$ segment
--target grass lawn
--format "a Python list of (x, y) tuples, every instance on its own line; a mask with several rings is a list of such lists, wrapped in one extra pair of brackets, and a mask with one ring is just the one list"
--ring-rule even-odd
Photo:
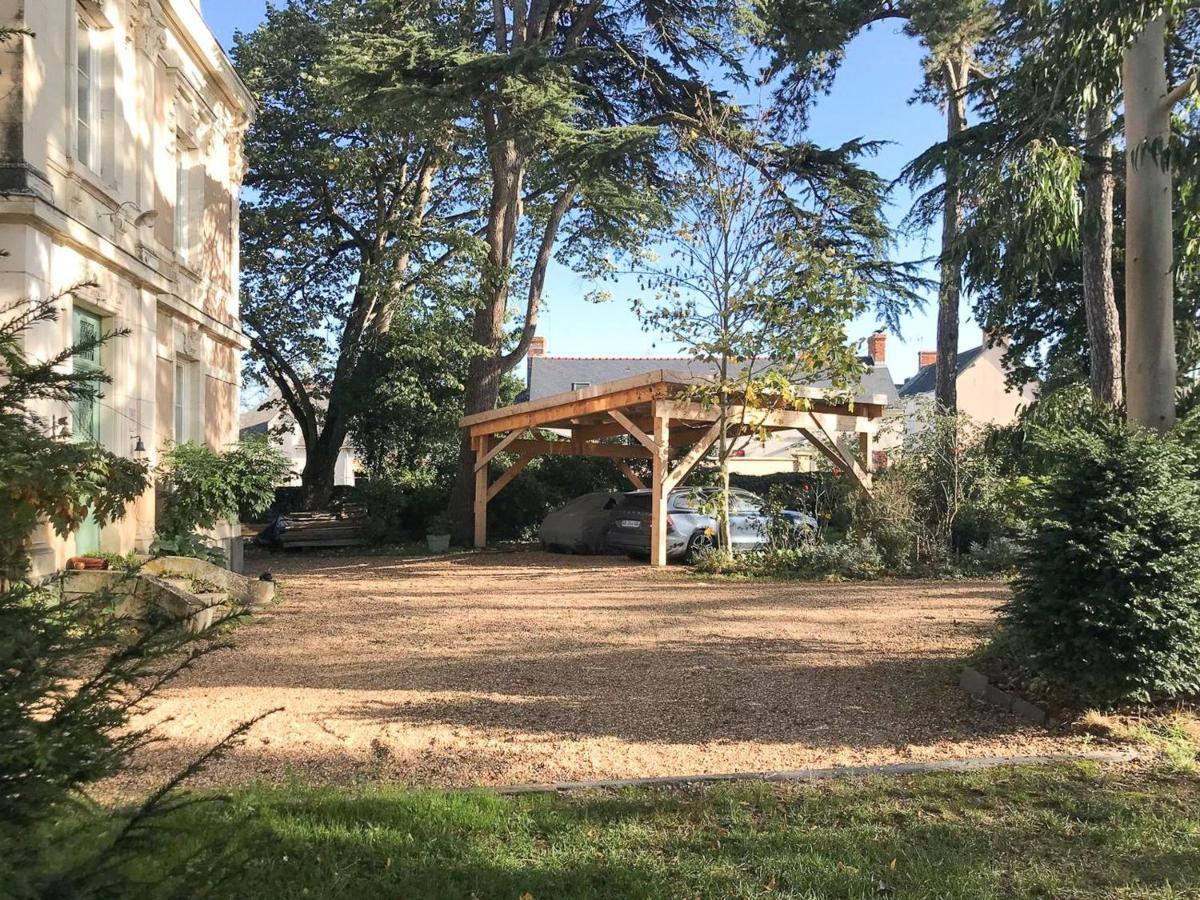
[(1114, 769), (1081, 764), (806, 785), (733, 784), (692, 791), (642, 790), (582, 795), (501, 797), (490, 793), (417, 791), (369, 785), (351, 791), (300, 786), (240, 789), (229, 802), (192, 806), (180, 814), (180, 859), (201, 839), (226, 843), (220, 863), (229, 874), (227, 896), (266, 898), (301, 897), (527, 898), (600, 897), (996, 897), (1200, 897), (1200, 778), (1165, 768)]

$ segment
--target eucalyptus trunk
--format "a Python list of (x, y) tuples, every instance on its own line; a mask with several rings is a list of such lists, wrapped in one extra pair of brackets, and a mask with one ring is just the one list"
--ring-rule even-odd
[(1113, 278), (1113, 222), (1114, 176), (1112, 165), (1112, 145), (1109, 137), (1110, 109), (1097, 103), (1086, 116), (1083, 175), (1084, 197), (1082, 240), (1083, 294), (1089, 346), (1091, 394), (1096, 402), (1107, 405), (1120, 405), (1123, 401), (1122, 348), (1120, 325)]
[[(961, 189), (961, 165), (956, 152), (951, 149), (946, 161), (936, 348), (935, 401), (940, 413), (954, 413), (957, 409), (957, 361), (959, 338), (959, 316), (962, 258), (958, 243), (962, 214)], [(965, 127), (966, 117), (965, 88), (969, 70), (969, 57), (962, 53), (942, 63), (947, 111), (947, 139), (952, 142)]]
[(1126, 169), (1126, 332), (1125, 383), (1128, 420), (1164, 432), (1175, 424), (1176, 361), (1173, 314), (1172, 181), (1167, 154), (1170, 120), (1165, 64), (1165, 15), (1152, 19), (1125, 52), (1122, 69), (1125, 103)]

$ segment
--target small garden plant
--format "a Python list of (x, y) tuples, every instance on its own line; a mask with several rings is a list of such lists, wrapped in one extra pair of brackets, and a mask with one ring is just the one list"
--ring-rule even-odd
[(222, 520), (237, 519), (240, 509), (264, 511), (274, 499), (274, 488), (289, 476), (290, 467), (286, 459), (263, 439), (241, 441), (223, 453), (197, 443), (189, 442), (177, 445), (165, 454), (159, 466), (160, 485), (162, 489), (156, 538), (152, 548), (154, 555), (192, 556), (219, 563), (224, 562), (224, 554), (205, 540), (199, 532), (213, 528)]

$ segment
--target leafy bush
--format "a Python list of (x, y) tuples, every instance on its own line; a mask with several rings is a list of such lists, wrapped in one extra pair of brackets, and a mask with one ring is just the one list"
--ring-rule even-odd
[(805, 579), (843, 578), (852, 579), (866, 579), (880, 577), (885, 571), (883, 560), (877, 548), (869, 541), (850, 540), (830, 543), (818, 540), (792, 547), (738, 555), (719, 552), (704, 555), (697, 562), (695, 571), (701, 574), (716, 574)]
[(973, 545), (966, 560), (969, 570), (978, 575), (997, 575), (1013, 573), (1018, 568), (1021, 557), (1021, 544), (1017, 540), (1002, 536), (995, 536), (984, 545)]
[(445, 510), (448, 499), (448, 487), (432, 480), (403, 479), (374, 479), (360, 485), (355, 493), (355, 498), (367, 512), (366, 537), (374, 544), (394, 544), (422, 540), (431, 521)]
[(934, 576), (986, 570), (991, 563), (973, 563), (969, 556), (984, 549), (993, 541), (1011, 541), (1024, 531), (1024, 497), (1031, 479), (1005, 470), (1001, 453), (989, 438), (990, 432), (963, 415), (938, 415), (931, 409), (919, 413), (919, 428), (907, 434), (890, 467), (875, 475), (873, 497), (856, 492), (847, 496), (852, 535), (870, 539), (878, 548), (889, 573)]
[(158, 509), (158, 533), (153, 551), (158, 555), (166, 554), (211, 557), (214, 551), (196, 532), (214, 528), (221, 520), (236, 519), (240, 509), (263, 511), (274, 501), (274, 488), (290, 474), (290, 466), (286, 459), (263, 439), (241, 441), (227, 451), (220, 453), (200, 444), (189, 442), (176, 445), (162, 458), (159, 468), (161, 494)]
[(1071, 427), (1037, 432), (1038, 450), (1050, 464), (1050, 471), (1032, 497), (1033, 528), (1004, 620), (1030, 652), (1035, 670), (1070, 702), (1108, 706), (1127, 701), (1145, 702), (1191, 696), (1200, 691), (1200, 482), (1192, 465), (1195, 451), (1184, 438), (1192, 424), (1167, 437), (1126, 425), (1113, 416), (1099, 411)]

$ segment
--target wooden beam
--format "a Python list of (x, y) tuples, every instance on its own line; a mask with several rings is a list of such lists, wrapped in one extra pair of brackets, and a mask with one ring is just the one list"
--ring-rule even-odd
[[(711, 387), (711, 378), (695, 375), (687, 370), (656, 369), (642, 374), (593, 385), (575, 392), (565, 392), (499, 409), (464, 416), (459, 421), (459, 426), (472, 428), (472, 434), (506, 432), (515, 426), (501, 427), (495, 423), (512, 417), (532, 414), (540, 417), (533, 424), (570, 418), (566, 416), (547, 415), (549, 411), (581, 402), (600, 400), (592, 411), (627, 406), (629, 402), (613, 402), (613, 395), (649, 387), (649, 397), (664, 398), (682, 388), (705, 385)], [(797, 385), (793, 387), (793, 395), (805, 401), (817, 412), (837, 412), (853, 414), (842, 396), (830, 390), (804, 385)], [(886, 395), (876, 394), (854, 398), (853, 403), (856, 410), (879, 409), (868, 417), (878, 417), (886, 405)], [(484, 426), (476, 431), (475, 426)]]
[(711, 426), (667, 475), (665, 481), (665, 488), (668, 492), (678, 485), (682, 480), (708, 451), (720, 435), (721, 427), (721, 422), (714, 422)]
[(666, 448), (667, 444), (665, 435), (661, 443), (650, 437), (630, 419), (618, 409), (612, 409), (607, 412), (617, 422), (652, 454), (660, 453), (660, 448)]
[[(657, 369), (638, 375), (596, 384), (576, 391), (566, 392), (462, 417), (459, 421), (460, 427), (471, 427), (484, 423), (491, 424), (495, 421), (516, 414), (541, 413), (561, 407), (573, 405), (581, 401), (602, 400), (602, 408), (629, 405), (625, 403), (612, 403), (611, 398), (616, 395), (638, 391), (643, 388), (655, 389), (685, 383), (679, 373), (661, 369)], [(646, 392), (648, 397), (656, 395), (653, 389)], [(509, 430), (492, 428), (493, 432)], [(662, 395), (664, 391), (658, 390), (657, 394)]]
[(527, 429), (515, 429), (493, 446), (485, 456), (474, 464), (476, 470), (489, 464), (499, 453), (503, 452), (506, 448), (527, 431)]
[(645, 490), (646, 486), (644, 481), (637, 474), (625, 461), (619, 461), (618, 466), (624, 475), (637, 490)]
[(872, 495), (872, 480), (871, 475), (863, 470), (856, 461), (843, 455), (835, 444), (831, 446), (826, 444), (824, 440), (811, 429), (801, 428), (800, 433), (836, 466), (849, 472), (858, 484), (868, 495)]
[(534, 458), (536, 454), (523, 452), (512, 465), (507, 468), (487, 490), (487, 498), (489, 502), (510, 482)]
[[(585, 442), (611, 437), (628, 435), (629, 433), (620, 423), (613, 421), (608, 423), (572, 425), (572, 437), (581, 437)], [(672, 447), (692, 446), (703, 432), (702, 427), (679, 427), (677, 422), (670, 432), (669, 443)], [(652, 430), (652, 422), (648, 419), (642, 420), (631, 417), (632, 421), (644, 431)]]
[(551, 440), (517, 440), (509, 447), (513, 452), (530, 452), (536, 455), (571, 455), (594, 456), (621, 459), (637, 458), (642, 459), (653, 459), (653, 454), (643, 447), (634, 445), (604, 444), (587, 442), (577, 445), (574, 441), (568, 440), (557, 441)]
[[(527, 404), (519, 404), (510, 408), (513, 412), (476, 422), (477, 416), (465, 417), (460, 421), (469, 427), (472, 436), (505, 432), (518, 428), (528, 428), (542, 426), (557, 422), (567, 422), (571, 419), (593, 414), (605, 413), (612, 409), (650, 402), (656, 393), (666, 389), (661, 386), (647, 386), (606, 394), (592, 398), (578, 399), (544, 408), (540, 406), (533, 410), (522, 410)], [(494, 412), (504, 413), (503, 409)]]
[(475, 451), (476, 457), (474, 507), (474, 547), (479, 548), (485, 548), (487, 538), (487, 524), (486, 517), (488, 497), (488, 470), (486, 464), (482, 465), (477, 464), (486, 457), (489, 447), (490, 437), (486, 435), (475, 438)]
[[(621, 436), (629, 433), (619, 422), (611, 421), (602, 423), (573, 425), (572, 434), (581, 438), (586, 441), (595, 440), (608, 437)], [(640, 422), (636, 423), (644, 430), (651, 426), (648, 419), (644, 424)]]
[[(883, 405), (859, 403), (852, 412), (843, 407), (835, 407), (812, 400), (812, 410), (764, 410), (752, 408), (745, 409), (747, 424), (778, 429), (796, 429), (809, 426), (813, 412), (834, 414), (867, 419), (877, 418), (883, 414)], [(697, 402), (679, 401), (665, 401), (665, 409), (671, 419), (713, 422), (720, 415), (716, 406), (706, 406)], [(732, 406), (729, 410), (729, 420), (731, 424), (741, 420), (743, 416), (743, 406)]]
[(862, 460), (864, 470), (868, 473), (873, 472), (874, 468), (873, 457), (872, 436), (871, 432), (863, 431), (858, 433), (859, 449), (859, 453)]
[(811, 413), (807, 413), (811, 421), (811, 427), (814, 432), (818, 434), (841, 456), (845, 459), (845, 455), (837, 443), (836, 439), (829, 431), (821, 420), (815, 415)]
[(666, 548), (667, 506), (668, 491), (666, 485), (669, 437), (669, 417), (662, 411), (660, 403), (655, 402), (653, 413), (653, 445), (657, 449), (652, 458), (651, 521), (651, 565), (657, 567), (667, 566)]

